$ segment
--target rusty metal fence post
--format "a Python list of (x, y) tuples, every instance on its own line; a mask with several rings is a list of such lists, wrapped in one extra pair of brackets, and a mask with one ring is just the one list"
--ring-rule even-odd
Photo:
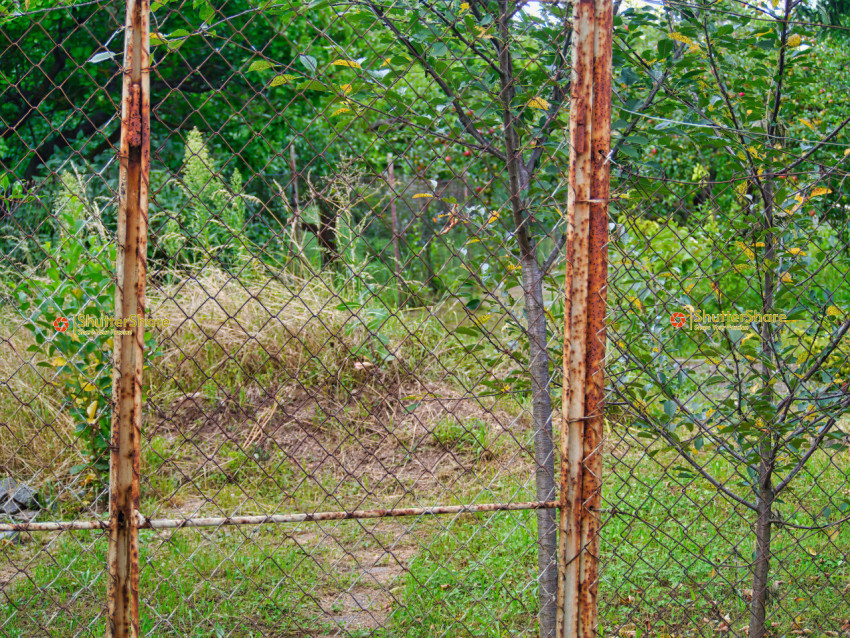
[(575, 4), (570, 119), (571, 144), (568, 201), (568, 229), (565, 300), (563, 413), (561, 435), (561, 464), (562, 486), (560, 506), (558, 635), (564, 638), (596, 636), (597, 630), (598, 569), (602, 459), (606, 293), (607, 277), (607, 242), (611, 105), (611, 71), (613, 8), (610, 0), (580, 0)]
[(149, 118), (149, 0), (127, 0), (125, 49), (121, 117), (121, 130), (116, 279), (112, 434), (110, 449), (110, 518), (108, 558), (108, 636), (118, 638), (137, 636), (139, 632), (139, 557), (137, 512), (139, 504), (139, 492), (142, 376), (143, 362), (149, 178), (150, 161)]

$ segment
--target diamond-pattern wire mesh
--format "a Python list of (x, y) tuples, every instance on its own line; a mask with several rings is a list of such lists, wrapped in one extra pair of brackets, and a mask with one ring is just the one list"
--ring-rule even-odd
[[(115, 296), (109, 273), (114, 271), (114, 247), (110, 248), (108, 236), (114, 222), (116, 111), (120, 73), (118, 65), (84, 65), (87, 56), (122, 42), (121, 19), (104, 3), (77, 10), (37, 8), (15, 15), (12, 7), (5, 5), (0, 16), (0, 55), (3, 77), (0, 89), (0, 204), (3, 248), (2, 267), (3, 348), (0, 486), (3, 521), (93, 520), (103, 511), (104, 489), (97, 476), (102, 467), (78, 471), (84, 445), (74, 434), (76, 420), (91, 421), (93, 439), (103, 426), (108, 437), (109, 407), (96, 399), (101, 388), (110, 386), (109, 354), (96, 337), (72, 337), (53, 328), (54, 321)], [(5, 635), (56, 635), (56, 620), (80, 605), (88, 607), (89, 615), (69, 620), (75, 633), (88, 633), (105, 611), (104, 583), (106, 535), (98, 530), (78, 534), (0, 533), (2, 605), (0, 631)], [(70, 364), (78, 367), (74, 376), (68, 374)], [(103, 438), (93, 442), (102, 451)]]
[(816, 23), (797, 5), (782, 3), (754, 12), (742, 3), (707, 5), (671, 2), (668, 16), (640, 10), (626, 12), (615, 27), (615, 105), (614, 128), (628, 134), (615, 143), (609, 253), (607, 434), (603, 500), (601, 621), (610, 635), (844, 635), (849, 631), (847, 575), (847, 329), (846, 140), (843, 117), (832, 112), (832, 89), (847, 78), (831, 52), (840, 49), (846, 30)]
[[(148, 300), (150, 326), (146, 352), (141, 511), (149, 520), (533, 501), (535, 467), (522, 266), (508, 193), (498, 70), (496, 5), (269, 4), (176, 2), (153, 5), (152, 142)], [(670, 323), (673, 312), (757, 310), (763, 302), (764, 269), (776, 271), (776, 309), (803, 308), (781, 337), (787, 374), (803, 374), (846, 317), (846, 237), (842, 235), (844, 146), (831, 144), (782, 175), (789, 204), (774, 239), (785, 258), (765, 267), (755, 228), (757, 194), (749, 165), (728, 163), (768, 154), (754, 123), (727, 124), (707, 88), (673, 89), (678, 74), (701, 69), (710, 83), (706, 41), (683, 14), (704, 7), (673, 3), (678, 38), (658, 38), (671, 27), (647, 9), (622, 12), (615, 27), (615, 132), (629, 131), (613, 158), (608, 318), (608, 381), (599, 616), (602, 635), (744, 635), (753, 592), (754, 513), (732, 497), (751, 500), (753, 452), (764, 437), (793, 434), (776, 456), (785, 476), (820, 433), (806, 410), (841, 414), (843, 344), (825, 363), (825, 373), (802, 384), (805, 398), (780, 421), (765, 423), (763, 404), (733, 396), (756, 388), (759, 328), (708, 335)], [(53, 313), (111, 315), (122, 9), (101, 2), (3, 16), (3, 169), (10, 177), (5, 204), (3, 475), (38, 490), (37, 520), (103, 520), (109, 500), (87, 434), (108, 423), (109, 335), (87, 335), (51, 350)], [(145, 635), (537, 635), (537, 529), (532, 512), (497, 513), (141, 531), (141, 631)], [(562, 5), (517, 6), (511, 43), (517, 82), (513, 106), (532, 180), (524, 195), (540, 263), (550, 263), (544, 285), (553, 399), (560, 391), (563, 267), (558, 250), (567, 193), (566, 80), (570, 57)], [(788, 525), (774, 525), (767, 620), (771, 633), (847, 632), (846, 456), (839, 421), (774, 510)], [(3, 635), (100, 635), (105, 625), (105, 533), (88, 531), (9, 535), (2, 547)], [(807, 127), (785, 123), (774, 167), (801, 159)], [(684, 174), (671, 174), (667, 146), (700, 150)], [(706, 121), (734, 147), (716, 171)], [(647, 68), (646, 46), (679, 64), (666, 78)], [(723, 14), (730, 23), (747, 8), (731, 3)], [(48, 321), (38, 342), (38, 305)], [(786, 374), (772, 401), (789, 394)], [(808, 125), (828, 134), (830, 121)], [(731, 108), (746, 112), (745, 94)]]

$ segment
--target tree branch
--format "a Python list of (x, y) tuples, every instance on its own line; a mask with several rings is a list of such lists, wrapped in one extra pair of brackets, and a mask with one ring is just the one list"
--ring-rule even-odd
[[(793, 479), (804, 467), (813, 454), (820, 448), (821, 443), (837, 421), (838, 416), (832, 416), (823, 427), (817, 438), (813, 441), (809, 449), (798, 462), (795, 466), (777, 485), (774, 491), (776, 495), (780, 494), (790, 483)], [(847, 407), (850, 403), (850, 396), (843, 401), (839, 403), (839, 407)]]
[(367, 4), (372, 11), (412, 54), (422, 66), (425, 71), (435, 82), (447, 97), (452, 100), (452, 104), (458, 116), (466, 131), (470, 133), (482, 146), (484, 150), (500, 160), (505, 161), (505, 156), (496, 149), (476, 128), (474, 124), (467, 114), (461, 102), (452, 89), (430, 64), (423, 53), (418, 50), (409, 39), (402, 34), (395, 25), (385, 14), (383, 8), (377, 5), (371, 0), (367, 0)]

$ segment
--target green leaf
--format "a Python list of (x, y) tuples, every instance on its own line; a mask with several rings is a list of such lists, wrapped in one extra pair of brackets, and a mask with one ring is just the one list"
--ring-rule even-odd
[(311, 90), (327, 92), (329, 91), (328, 87), (327, 87), (318, 80), (312, 79), (314, 80), (309, 80), (298, 85), (297, 88), (300, 91), (304, 91)]
[(107, 52), (101, 52), (94, 55), (89, 58), (88, 62), (95, 64), (107, 60), (115, 58), (118, 54), (114, 52), (105, 51)]
[(301, 54), (303, 55), (299, 55), (299, 60), (309, 71), (313, 75), (315, 75), (318, 66), (317, 61), (314, 57), (307, 55)]
[(673, 41), (665, 38), (658, 41), (658, 46), (657, 44), (659, 58), (664, 59), (668, 57), (672, 52), (675, 46)]

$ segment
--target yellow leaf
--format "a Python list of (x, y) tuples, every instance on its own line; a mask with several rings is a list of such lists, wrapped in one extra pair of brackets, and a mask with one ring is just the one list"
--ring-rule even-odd
[(802, 39), (799, 34), (793, 34), (788, 38), (787, 43), (788, 48), (795, 48), (801, 45)]
[(688, 37), (678, 32), (674, 32), (669, 34), (670, 38), (677, 41), (693, 46), (696, 45), (694, 41)]
[(94, 473), (90, 472), (84, 478), (81, 482), (81, 485), (85, 486), (90, 484), (91, 483), (96, 480), (97, 476)]
[(794, 256), (804, 256), (807, 254), (803, 250), (797, 247), (793, 247), (788, 249), (788, 253)]
[(831, 189), (824, 187), (820, 187), (812, 190), (810, 197), (815, 197), (831, 193)]
[(801, 119), (800, 122), (809, 128), (813, 131), (815, 131), (813, 124), (807, 119)]
[(695, 312), (695, 308), (691, 305), (690, 304), (686, 304), (685, 306), (684, 304), (684, 309), (688, 311), (691, 315), (692, 314)]
[(478, 37), (485, 39), (491, 39), (492, 37), (493, 36), (488, 34), (486, 29), (480, 26), (477, 26), (478, 33)]
[(756, 149), (752, 146), (748, 147), (748, 149), (751, 155), (758, 159), (759, 155)]
[(292, 81), (298, 79), (298, 76), (290, 75), (286, 74), (282, 74), (274, 77), (270, 83), (270, 86), (278, 86)]
[(277, 65), (267, 60), (258, 59), (253, 61), (250, 65), (248, 69), (249, 72), (258, 72), (266, 70), (272, 68)]
[(332, 65), (353, 68), (362, 68), (359, 62), (341, 59), (337, 59), (331, 63)]
[(95, 418), (98, 406), (98, 401), (96, 400), (91, 402), (91, 404), (87, 407), (86, 412), (88, 419), (88, 423), (92, 425), (95, 421)]
[(744, 252), (748, 259), (751, 261), (754, 259), (754, 253), (745, 243), (741, 241), (737, 241), (736, 243), (743, 253)]
[(849, 148), (845, 150), (843, 154), (845, 157), (849, 155), (850, 155), (850, 148)]
[(413, 199), (426, 198), (432, 198), (435, 196), (434, 195), (426, 193), (418, 193), (412, 196)]
[(535, 97), (530, 99), (527, 104), (530, 108), (534, 108), (544, 110), (549, 110), (550, 104), (544, 99), (539, 97)]
[(63, 366), (68, 362), (62, 357), (54, 357), (52, 360), (51, 365), (54, 367), (59, 367)]
[(833, 305), (828, 307), (826, 312), (827, 316), (843, 317), (843, 313), (839, 307)]
[(341, 113), (350, 112), (350, 108), (343, 107), (335, 110), (332, 114), (332, 116), (335, 116), (341, 114)]
[(793, 283), (793, 279), (790, 274), (786, 272), (782, 275), (781, 280), (784, 283)]
[(462, 11), (469, 10), (470, 6), (469, 3), (465, 2), (460, 5), (460, 8)]

